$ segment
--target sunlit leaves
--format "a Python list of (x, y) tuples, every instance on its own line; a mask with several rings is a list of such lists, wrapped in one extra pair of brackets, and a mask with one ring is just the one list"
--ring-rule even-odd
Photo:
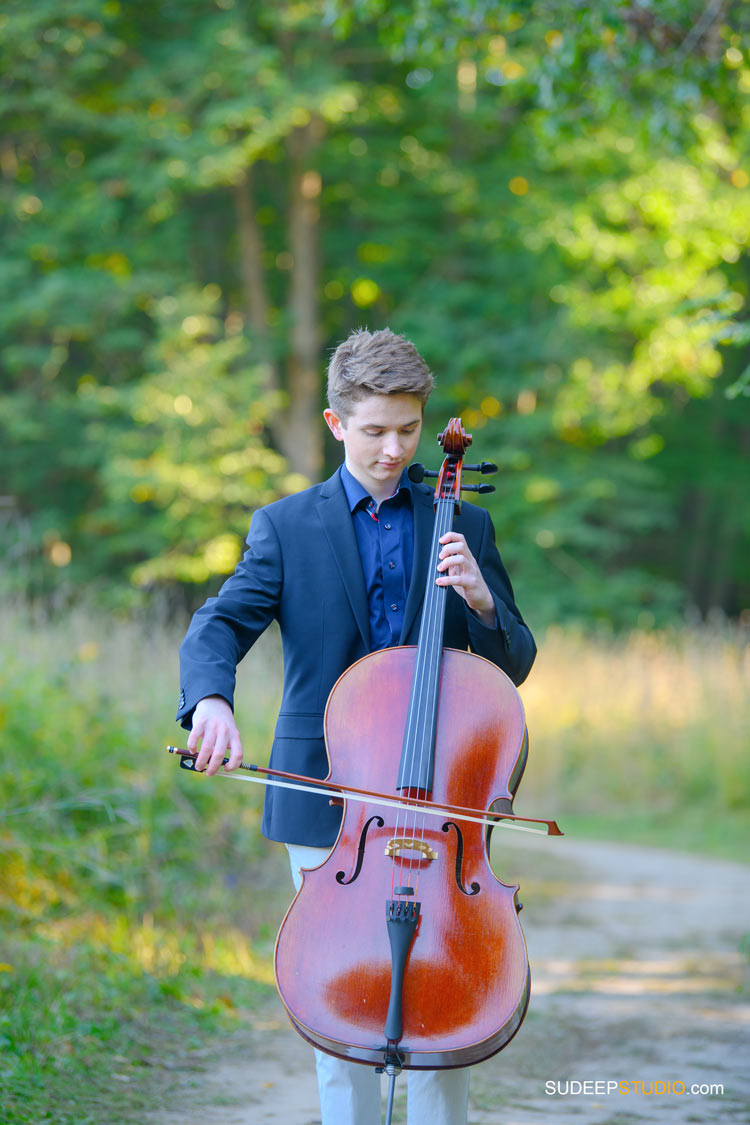
[[(152, 369), (138, 383), (104, 399), (126, 415), (123, 436), (104, 473), (106, 498), (91, 526), (104, 525), (116, 518), (119, 534), (131, 540), (134, 557), (145, 556), (133, 569), (133, 579), (140, 587), (159, 581), (205, 582), (214, 575), (230, 573), (240, 556), (251, 510), (286, 490), (293, 490), (284, 461), (263, 440), (264, 425), (275, 403), (264, 384), (264, 369), (249, 360), (246, 341), (230, 322), (229, 331), (220, 314), (221, 293), (215, 285), (198, 292), (189, 289), (160, 301), (155, 311), (159, 333), (151, 355)], [(102, 396), (94, 387), (87, 393), (95, 399)]]
[[(290, 350), (289, 284), (298, 277), (289, 231), (292, 141), (309, 128), (313, 142), (296, 183), (320, 226), (319, 316), (313, 333), (327, 351), (356, 325), (389, 325), (412, 336), (438, 375), (427, 432), (458, 411), (502, 472), (490, 506), (522, 596), (540, 614), (605, 612), (608, 581), (629, 597), (610, 612), (624, 622), (646, 601), (672, 605), (660, 574), (698, 588), (678, 557), (666, 563), (661, 528), (677, 522), (704, 570), (711, 571), (687, 485), (693, 466), (722, 464), (711, 478), (707, 524), (730, 542), (715, 570), (734, 574), (743, 539), (726, 531), (744, 499), (722, 500), (743, 446), (740, 413), (748, 389), (747, 292), (750, 72), (744, 8), (730, 1), (715, 20), (700, 0), (611, 6), (450, 0), (254, 3), (245, 0), (149, 5), (86, 0), (19, 2), (5, 9), (0, 161), (4, 253), (0, 271), (0, 328), (4, 337), (1, 466), (11, 511), (29, 521), (43, 573), (77, 582), (111, 574), (145, 584), (218, 578), (239, 550), (251, 506), (302, 485), (279, 460), (278, 395)], [(242, 253), (254, 217), (265, 309), (254, 321)], [(239, 235), (237, 185), (248, 185), (249, 223)], [(55, 566), (51, 543), (70, 546), (70, 562)], [(680, 447), (696, 448), (708, 433), (706, 448), (687, 466)]]

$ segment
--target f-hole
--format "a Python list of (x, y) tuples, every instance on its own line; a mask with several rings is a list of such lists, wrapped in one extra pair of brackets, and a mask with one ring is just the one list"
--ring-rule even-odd
[(471, 890), (467, 890), (463, 882), (463, 835), (458, 825), (455, 822), (449, 821), (442, 826), (442, 831), (447, 833), (450, 828), (454, 828), (456, 832), (457, 842), (456, 850), (455, 877), (458, 888), (462, 893), (468, 896), (476, 895), (480, 890), (480, 885), (476, 882), (471, 882)]
[(376, 822), (378, 827), (384, 827), (384, 821), (379, 815), (374, 815), (368, 819), (363, 828), (360, 837), (358, 848), (356, 865), (352, 876), (346, 880), (346, 874), (344, 870), (337, 872), (335, 877), (337, 882), (341, 885), (345, 886), (354, 882), (359, 876), (362, 866), (364, 857), (366, 836), (373, 821)]

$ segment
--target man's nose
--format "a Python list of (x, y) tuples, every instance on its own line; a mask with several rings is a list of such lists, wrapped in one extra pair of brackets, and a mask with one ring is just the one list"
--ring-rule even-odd
[(401, 449), (398, 434), (393, 434), (385, 434), (383, 444), (383, 453), (394, 460), (400, 459)]

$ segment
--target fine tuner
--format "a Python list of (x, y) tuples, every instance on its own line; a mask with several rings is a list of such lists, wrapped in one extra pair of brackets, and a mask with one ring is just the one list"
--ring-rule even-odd
[[(408, 476), (414, 483), (420, 483), (426, 478), (437, 478), (440, 472), (426, 469), (422, 463), (415, 463), (408, 467)], [(498, 473), (498, 466), (491, 462), (484, 461), (478, 464), (463, 464), (463, 471), (479, 472), (484, 475)], [(485, 494), (494, 492), (496, 487), (487, 483), (479, 484), (461, 484), (461, 491), (472, 491)]]

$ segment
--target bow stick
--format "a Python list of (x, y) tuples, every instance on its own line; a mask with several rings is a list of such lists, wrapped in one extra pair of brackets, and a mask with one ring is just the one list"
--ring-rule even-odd
[[(447, 814), (458, 820), (480, 823), (490, 827), (501, 827), (543, 835), (560, 836), (564, 834), (555, 821), (521, 816), (505, 812), (494, 813), (466, 807), (429, 802), (413, 797), (394, 798), (385, 794), (329, 782), (321, 785), (317, 779), (247, 763), (240, 763), (239, 768), (247, 773), (224, 772), (218, 775), (231, 780), (239, 780), (285, 788), (337, 798), (341, 797), (365, 803), (374, 803), (399, 809), (410, 809), (430, 815), (443, 817)], [(166, 746), (169, 754), (177, 754), (183, 759), (184, 767), (196, 772), (194, 764), (198, 754), (175, 746)], [(546, 825), (546, 830), (526, 827), (529, 823)], [(248, 773), (264, 774), (264, 777), (248, 776)], [(223, 764), (229, 762), (225, 757)]]

